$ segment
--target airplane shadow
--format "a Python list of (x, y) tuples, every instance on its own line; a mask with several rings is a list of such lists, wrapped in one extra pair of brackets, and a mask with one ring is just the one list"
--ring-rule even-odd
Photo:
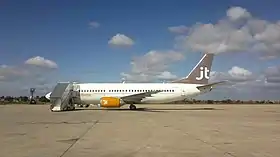
[(138, 108), (135, 110), (131, 110), (127, 108), (110, 109), (98, 108), (78, 108), (73, 111), (82, 111), (93, 110), (110, 111), (121, 111), (138, 112), (158, 112), (175, 111), (205, 111), (209, 110), (207, 111), (216, 110), (223, 110), (225, 109), (221, 109), (209, 107), (201, 108), (202, 107), (198, 108), (155, 108), (157, 109), (153, 108)]
[(113, 111), (119, 111), (117, 112), (122, 111), (137, 112), (163, 112), (165, 111), (151, 110), (153, 109), (143, 108), (137, 108), (136, 110), (132, 110), (125, 108), (110, 109), (102, 108), (83, 108), (85, 109), (81, 108), (77, 108), (79, 109), (75, 109), (74, 111), (83, 111), (92, 110), (99, 111), (97, 110), (102, 111), (110, 111), (108, 112)]

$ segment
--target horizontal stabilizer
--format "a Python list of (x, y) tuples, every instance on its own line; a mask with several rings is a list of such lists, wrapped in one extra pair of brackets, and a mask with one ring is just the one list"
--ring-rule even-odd
[(212, 88), (216, 86), (217, 85), (226, 83), (228, 81), (222, 81), (218, 82), (212, 83), (206, 85), (198, 86), (197, 85), (197, 89), (201, 90), (202, 89), (208, 88)]

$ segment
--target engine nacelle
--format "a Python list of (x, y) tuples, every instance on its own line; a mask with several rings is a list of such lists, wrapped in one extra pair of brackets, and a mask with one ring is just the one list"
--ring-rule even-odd
[(100, 100), (100, 107), (104, 107), (108, 108), (113, 107), (120, 107), (125, 104), (124, 101), (119, 98), (115, 97), (102, 97)]

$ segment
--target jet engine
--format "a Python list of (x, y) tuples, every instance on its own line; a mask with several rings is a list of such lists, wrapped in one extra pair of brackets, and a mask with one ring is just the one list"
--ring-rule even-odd
[(99, 107), (104, 107), (108, 108), (113, 107), (120, 107), (125, 104), (123, 100), (119, 98), (115, 97), (103, 97), (100, 99), (100, 103)]

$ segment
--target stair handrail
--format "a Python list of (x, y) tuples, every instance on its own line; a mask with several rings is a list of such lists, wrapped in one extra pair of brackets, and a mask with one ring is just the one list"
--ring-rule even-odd
[[(64, 104), (67, 99), (67, 96), (68, 98), (71, 93), (72, 95), (72, 91), (69, 91), (72, 89), (69, 89), (71, 84), (69, 84), (63, 94), (61, 98), (61, 105)], [(66, 93), (66, 91), (67, 91), (67, 92)]]

